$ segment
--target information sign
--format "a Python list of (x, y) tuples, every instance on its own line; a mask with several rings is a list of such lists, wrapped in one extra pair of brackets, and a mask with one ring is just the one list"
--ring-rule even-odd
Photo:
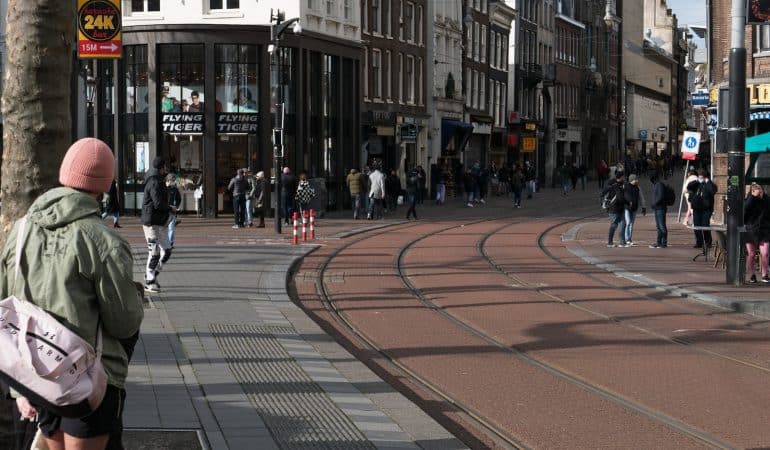
[(683, 133), (681, 150), (682, 158), (686, 160), (695, 160), (699, 150), (700, 140), (700, 133), (691, 131), (687, 131)]
[(78, 57), (83, 58), (120, 58), (122, 52), (121, 29), (121, 17), (120, 0), (78, 0)]

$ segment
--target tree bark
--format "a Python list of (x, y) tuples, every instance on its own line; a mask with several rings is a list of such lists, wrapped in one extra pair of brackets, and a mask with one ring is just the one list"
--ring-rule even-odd
[(31, 204), (40, 194), (58, 185), (58, 170), (64, 154), (71, 143), (71, 80), (76, 18), (75, 0), (10, 0), (8, 7), (6, 37), (7, 61), (2, 102), (3, 124), (3, 156), (0, 189), (2, 204), (0, 211), (0, 247), (5, 243), (6, 236), (16, 219), (24, 215)]

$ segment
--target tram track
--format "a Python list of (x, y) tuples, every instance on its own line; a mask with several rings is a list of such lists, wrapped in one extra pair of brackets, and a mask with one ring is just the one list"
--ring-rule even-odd
[[(423, 306), (499, 350), (511, 355), (524, 362), (607, 400), (664, 425), (713, 448), (732, 448), (732, 446), (718, 438), (654, 409), (649, 408), (622, 395), (600, 386), (545, 361), (538, 359), (503, 342), (445, 310), (442, 306), (435, 303), (414, 284), (407, 272), (404, 261), (408, 252), (420, 242), (455, 229), (507, 218), (495, 218), (468, 222), (438, 229), (410, 240), (400, 247), (394, 263), (396, 272), (402, 283)], [(316, 282), (319, 295), (324, 306), (337, 322), (406, 377), (465, 414), (474, 423), (497, 441), (503, 443), (510, 448), (527, 448), (523, 443), (487, 419), (484, 415), (433, 384), (384, 350), (353, 323), (337, 305), (326, 285), (325, 274), (332, 261), (346, 250), (369, 239), (377, 238), (383, 234), (413, 228), (418, 224), (411, 224), (395, 227), (389, 227), (375, 233), (368, 233), (362, 237), (342, 245), (324, 259), (319, 268), (319, 276)], [(631, 324), (624, 323), (619, 319), (588, 308), (549, 292), (546, 288), (528, 285), (531, 290), (555, 302), (564, 304), (607, 321), (695, 351), (768, 372), (767, 368), (716, 352), (695, 347), (688, 341), (674, 338)], [(483, 234), (477, 241), (477, 249), (480, 256), (495, 270), (520, 285), (527, 285), (492, 259), (484, 249), (488, 239), (508, 227), (516, 226), (518, 222), (505, 224)], [(581, 222), (595, 215), (591, 215), (554, 224), (541, 232), (537, 238), (538, 249), (548, 258), (566, 267), (570, 267), (550, 251), (545, 244), (546, 237), (556, 229), (571, 223)], [(589, 273), (577, 272), (611, 289), (624, 289)], [(644, 300), (661, 301), (642, 292), (633, 292)], [(689, 314), (697, 315), (695, 311), (683, 309)]]

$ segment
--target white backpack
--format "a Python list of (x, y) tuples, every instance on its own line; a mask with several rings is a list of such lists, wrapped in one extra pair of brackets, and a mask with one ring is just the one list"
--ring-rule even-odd
[[(101, 324), (97, 324), (97, 347), (95, 351), (91, 345), (65, 326), (43, 309), (13, 295), (0, 301), (0, 377), (12, 388), (27, 398), (33, 404), (62, 417), (84, 417), (96, 410), (103, 400), (107, 384), (107, 376), (101, 362), (102, 348), (102, 333)], [(15, 260), (15, 276), (18, 281), (22, 252), (25, 240), (26, 216), (19, 221)]]

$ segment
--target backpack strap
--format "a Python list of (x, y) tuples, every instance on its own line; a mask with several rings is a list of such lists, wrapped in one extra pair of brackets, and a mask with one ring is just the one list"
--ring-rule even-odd
[(16, 238), (15, 259), (15, 278), (14, 282), (18, 281), (18, 277), (20, 272), (21, 256), (25, 242), (26, 238), (26, 233), (25, 235), (27, 220), (27, 216), (25, 215), (20, 218), (18, 222), (18, 226)]

